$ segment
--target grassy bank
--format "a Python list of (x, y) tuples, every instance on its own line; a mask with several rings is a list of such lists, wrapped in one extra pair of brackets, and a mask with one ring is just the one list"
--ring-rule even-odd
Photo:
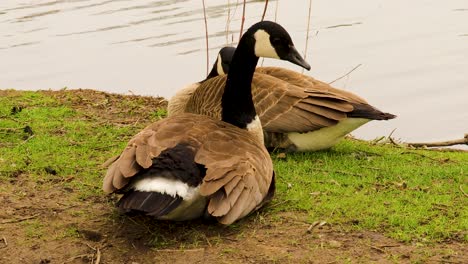
[[(406, 149), (390, 145), (377, 145), (355, 140), (345, 140), (331, 150), (312, 153), (286, 154), (272, 153), (277, 174), (277, 196), (264, 210), (228, 228), (229, 232), (242, 230), (254, 223), (265, 221), (274, 226), (290, 223), (290, 219), (301, 222), (309, 231), (313, 229), (310, 225), (327, 226), (340, 232), (376, 232), (400, 242), (429, 244), (443, 242), (467, 243), (468, 237), (468, 198), (464, 192), (468, 192), (468, 153)], [(79, 223), (99, 215), (112, 222), (125, 221), (113, 211), (112, 205), (116, 198), (106, 196), (101, 190), (101, 181), (106, 169), (99, 166), (106, 160), (121, 151), (132, 136), (149, 123), (165, 116), (165, 102), (159, 98), (112, 95), (88, 90), (49, 92), (24, 92), (8, 90), (0, 92), (0, 187), (2, 204), (13, 204), (28, 200), (35, 201), (27, 206), (45, 207), (51, 203), (77, 207), (70, 215), (75, 224), (71, 225), (55, 223), (53, 236), (45, 223), (35, 218), (23, 219), (32, 215), (21, 215), (20, 204), (3, 212), (0, 217), (6, 225), (0, 226), (0, 233), (13, 226), (23, 233), (25, 245), (37, 238), (46, 241), (66, 239), (76, 239), (81, 236)], [(181, 246), (181, 241), (174, 237), (169, 241), (151, 232), (152, 247)], [(183, 242), (184, 247), (194, 247), (194, 241)], [(54, 196), (47, 202), (43, 202), (46, 193)], [(302, 238), (298, 237), (296, 242), (292, 240), (287, 243), (300, 243)], [(222, 241), (224, 231), (216, 234)], [(227, 256), (233, 252), (220, 252)], [(189, 233), (194, 231), (185, 225)]]

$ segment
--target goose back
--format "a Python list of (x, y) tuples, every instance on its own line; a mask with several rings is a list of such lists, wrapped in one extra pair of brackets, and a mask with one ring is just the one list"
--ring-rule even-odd
[(199, 190), (201, 195), (208, 197), (208, 213), (217, 218), (222, 224), (229, 224), (249, 213), (264, 202), (264, 197), (268, 197), (272, 181), (273, 169), (271, 160), (268, 153), (264, 147), (255, 137), (232, 125), (203, 116), (191, 114), (183, 114), (151, 124), (131, 139), (120, 156), (109, 168), (104, 180), (103, 189), (108, 193), (126, 189), (133, 178), (137, 177), (153, 166), (153, 160), (161, 155), (164, 151), (175, 147), (181, 144), (186, 144), (194, 152), (194, 162), (206, 169), (206, 174), (202, 175)]

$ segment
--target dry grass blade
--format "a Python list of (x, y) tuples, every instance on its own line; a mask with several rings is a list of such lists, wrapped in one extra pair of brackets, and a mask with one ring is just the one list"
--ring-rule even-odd
[(348, 72), (342, 76), (328, 83), (329, 84), (331, 84), (345, 77), (346, 77), (362, 65), (363, 64), (359, 64), (357, 65), (352, 69)]

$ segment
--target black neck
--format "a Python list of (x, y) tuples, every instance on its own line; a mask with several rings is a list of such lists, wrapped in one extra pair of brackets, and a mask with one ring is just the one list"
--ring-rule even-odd
[(255, 54), (254, 50), (255, 42), (254, 38), (245, 34), (240, 41), (238, 46), (233, 56), (229, 71), (221, 104), (222, 108), (222, 120), (244, 129), (255, 117), (256, 113), (252, 97), (251, 88), (251, 84), (257, 63), (259, 58)]

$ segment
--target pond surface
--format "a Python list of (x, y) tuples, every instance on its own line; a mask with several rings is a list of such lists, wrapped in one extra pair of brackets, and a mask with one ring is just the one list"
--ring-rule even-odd
[[(388, 134), (396, 128), (393, 136), (408, 141), (428, 141), (461, 138), (468, 130), (468, 2), (464, 0), (441, 1), (437, 0), (392, 1), (378, 0), (313, 0), (306, 56), (312, 67), (307, 74), (324, 81), (330, 82), (359, 66), (347, 76), (333, 83), (335, 87), (342, 88), (358, 94), (382, 110), (399, 115), (397, 119), (387, 122), (371, 122), (353, 133), (357, 137), (369, 139)], [(0, 8), (0, 89), (11, 88), (27, 90), (73, 88), (88, 88), (125, 94), (158, 95), (168, 97), (187, 84), (203, 79), (206, 74), (206, 48), (202, 0), (1, 0)], [(209, 38), (209, 56), (211, 64), (220, 46), (238, 41), (243, 0), (206, 0)], [(305, 0), (270, 1), (265, 19), (278, 21), (290, 32), (298, 50), (305, 50), (309, 2)], [(264, 1), (247, 1), (245, 28), (262, 18)], [(263, 65), (277, 65), (300, 71), (298, 67), (290, 64), (266, 59)]]

